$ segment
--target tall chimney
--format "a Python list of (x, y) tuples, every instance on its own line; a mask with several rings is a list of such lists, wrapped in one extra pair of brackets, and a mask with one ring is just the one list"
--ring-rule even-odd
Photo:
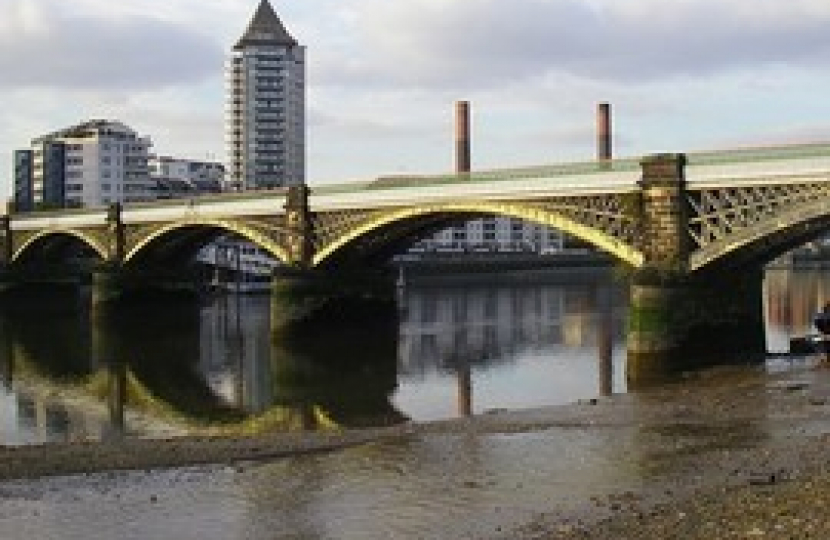
[(456, 174), (462, 174), (469, 173), (471, 169), (470, 130), (469, 102), (465, 101), (457, 101), (455, 111), (455, 128)]
[(600, 161), (608, 161), (612, 159), (612, 146), (611, 123), (611, 108), (610, 104), (606, 102), (598, 103), (597, 112), (597, 159)]

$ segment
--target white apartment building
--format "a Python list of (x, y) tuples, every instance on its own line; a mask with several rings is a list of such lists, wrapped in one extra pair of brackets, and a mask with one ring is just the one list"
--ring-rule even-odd
[(218, 162), (185, 159), (168, 156), (151, 156), (149, 160), (150, 177), (155, 184), (155, 196), (160, 199), (166, 199), (212, 193), (219, 193), (225, 190), (225, 168), (223, 164)]
[[(153, 200), (155, 196), (148, 170), (149, 149), (153, 145), (148, 137), (141, 137), (121, 122), (109, 120), (91, 120), (32, 140), (33, 158), (33, 188), (35, 204), (45, 199), (38, 195), (51, 182), (47, 180), (51, 175), (53, 184), (62, 184), (55, 192), (62, 192), (63, 206), (72, 207), (106, 205), (115, 202), (136, 202)], [(44, 166), (47, 149), (61, 148), (62, 163), (53, 163), (49, 171)]]
[(246, 240), (232, 236), (223, 236), (208, 244), (200, 250), (197, 256), (197, 260), (212, 267), (214, 272), (211, 281), (211, 286), (219, 290), (225, 290), (233, 292), (261, 292), (270, 290), (272, 276), (274, 269), (281, 264), (265, 250)]
[(229, 182), (236, 189), (265, 189), (305, 183), (305, 49), (288, 33), (268, 0), (261, 1), (244, 34), (233, 47), (227, 65), (226, 139), (227, 143)]
[(411, 248), (411, 252), (523, 252), (550, 253), (561, 251), (565, 244), (565, 236), (557, 230), (518, 219), (506, 217), (490, 217), (471, 220), (439, 231), (439, 232), (418, 242)]

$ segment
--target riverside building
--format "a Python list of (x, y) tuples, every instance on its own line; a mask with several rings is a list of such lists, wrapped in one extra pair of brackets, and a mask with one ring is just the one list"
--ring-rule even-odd
[(489, 217), (472, 220), (443, 229), (431, 236), (419, 241), (410, 248), (410, 253), (458, 253), (481, 252), (506, 253), (532, 253), (547, 254), (560, 252), (568, 247), (565, 235), (557, 230), (518, 219), (505, 217)]
[(245, 32), (233, 47), (227, 65), (227, 91), (226, 130), (229, 182), (233, 188), (238, 190), (275, 188), (305, 183), (305, 49), (288, 33), (268, 0), (261, 1)]
[(149, 162), (150, 176), (155, 184), (156, 198), (161, 199), (169, 199), (196, 196), (206, 194), (225, 192), (225, 166), (218, 162), (186, 159), (169, 156), (151, 156)]
[(41, 208), (55, 208), (97, 206), (118, 202), (141, 202), (155, 199), (154, 184), (149, 175), (148, 163), (151, 140), (147, 137), (142, 137), (121, 122), (110, 120), (91, 120), (31, 140), (31, 149), (15, 151), (15, 209), (20, 212)]

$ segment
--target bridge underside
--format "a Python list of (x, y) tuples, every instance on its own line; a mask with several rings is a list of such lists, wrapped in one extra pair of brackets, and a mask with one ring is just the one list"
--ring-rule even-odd
[(453, 222), (496, 216), (512, 218), (555, 229), (581, 240), (614, 256), (625, 263), (636, 267), (642, 264), (642, 253), (635, 247), (638, 231), (630, 207), (632, 203), (630, 194), (611, 194), (583, 199), (581, 206), (572, 198), (563, 197), (548, 201), (524, 200), (477, 202), (456, 202), (399, 208), (320, 213), (314, 216), (313, 239), (314, 251), (313, 266), (336, 267), (343, 261), (365, 260), (370, 261), (386, 259), (403, 248)]
[(411, 219), (378, 225), (373, 228), (367, 227), (358, 235), (351, 235), (350, 241), (346, 241), (342, 238), (338, 239), (335, 246), (330, 245), (327, 256), (317, 255), (314, 260), (316, 268), (335, 271), (339, 268), (351, 268), (358, 266), (369, 268), (378, 268), (386, 264), (393, 256), (404, 252), (419, 240), (426, 238), (444, 228), (472, 219), (485, 217), (477, 214), (451, 213), (434, 213), (415, 217)]

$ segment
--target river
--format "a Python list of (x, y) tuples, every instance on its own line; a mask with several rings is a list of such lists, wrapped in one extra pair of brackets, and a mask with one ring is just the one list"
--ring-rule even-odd
[[(413, 280), (399, 290), (399, 324), (375, 326), (345, 333), (326, 328), (312, 338), (287, 344), (272, 340), (269, 330), (269, 301), (266, 295), (217, 296), (199, 301), (158, 298), (112, 321), (93, 321), (82, 296), (71, 292), (30, 295), (6, 305), (0, 313), (0, 351), (2, 358), (0, 401), (0, 441), (7, 445), (105, 438), (113, 434), (143, 436), (184, 432), (193, 426), (216, 425), (263, 430), (374, 426), (404, 421), (429, 421), (505, 409), (522, 409), (567, 403), (626, 391), (624, 338), (626, 295), (607, 272), (587, 278), (578, 275), (536, 274), (530, 279), (442, 279)], [(810, 317), (830, 296), (830, 281), (819, 271), (770, 270), (765, 281), (765, 303), (769, 351), (786, 351), (790, 337), (810, 332)], [(771, 369), (787, 362), (769, 360)]]
[[(158, 300), (113, 322), (91, 324), (82, 299), (71, 294), (34, 298), (8, 306), (0, 320), (3, 381), (2, 434), (4, 445), (175, 434), (197, 426), (245, 426), (247, 431), (311, 429), (435, 420), (507, 409), (528, 409), (627, 392), (624, 376), (625, 295), (608, 276), (595, 280), (536, 277), (532, 280), (482, 282), (462, 279), (407, 284), (401, 292), (400, 323), (388, 334), (375, 327), (344, 335), (334, 329), (308, 342), (286, 344), (269, 340), (267, 297), (221, 297), (202, 302)], [(647, 415), (664, 407), (658, 393), (611, 402), (637, 412), (644, 420), (577, 429), (563, 425), (516, 433), (441, 432), (334, 452), (231, 467), (225, 465), (14, 481), (2, 484), (0, 531), (4, 538), (157, 538), (244, 539), (493, 538), (534, 521), (554, 508), (565, 514), (583, 508), (603, 492), (633, 489), (661, 475), (673, 474), (675, 461), (724, 447), (726, 434), (714, 429), (683, 435), (648, 426)], [(811, 314), (830, 297), (830, 281), (823, 272), (771, 270), (764, 284), (769, 350), (785, 351), (790, 337), (809, 332)], [(728, 444), (742, 448), (778, 438), (772, 424), (762, 418), (759, 423), (728, 430)], [(806, 359), (769, 358), (765, 369), (779, 371), (799, 367)], [(762, 396), (751, 395), (751, 410), (766, 411)]]

